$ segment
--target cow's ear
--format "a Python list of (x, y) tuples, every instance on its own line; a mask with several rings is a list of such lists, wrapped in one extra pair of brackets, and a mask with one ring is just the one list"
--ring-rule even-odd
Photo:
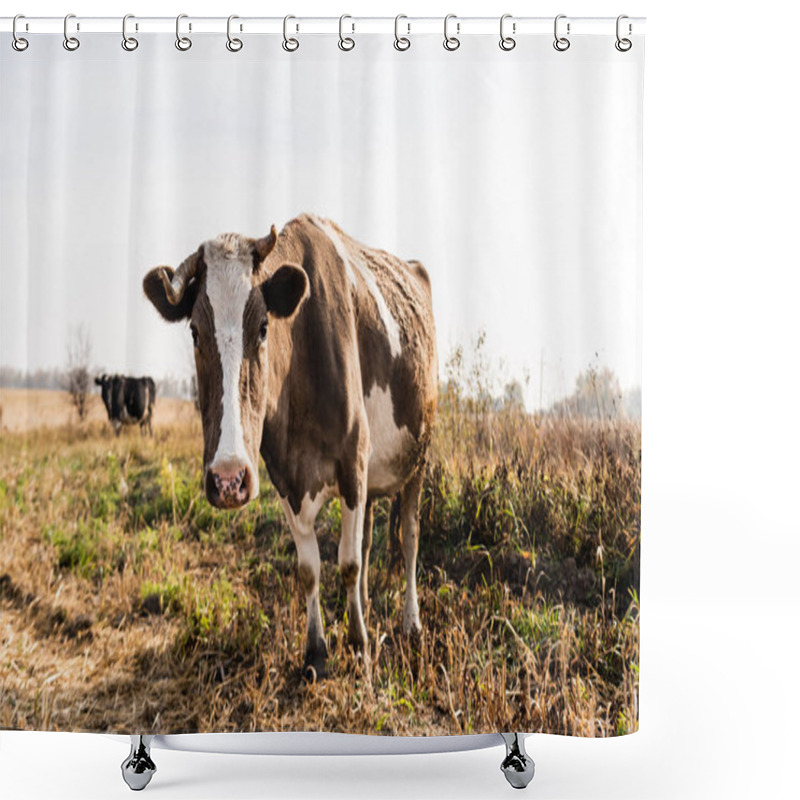
[(268, 312), (279, 318), (286, 318), (292, 316), (309, 291), (309, 283), (306, 273), (301, 267), (286, 263), (273, 273), (261, 286)]
[(171, 267), (162, 266), (151, 269), (144, 278), (143, 287), (145, 294), (159, 313), (166, 321), (173, 322), (184, 320), (190, 317), (197, 296), (199, 284), (195, 278), (191, 278), (180, 299), (176, 304), (172, 304), (167, 296), (164, 281), (171, 282), (175, 272)]

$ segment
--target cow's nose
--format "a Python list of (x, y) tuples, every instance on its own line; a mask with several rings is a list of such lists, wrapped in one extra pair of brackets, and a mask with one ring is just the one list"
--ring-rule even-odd
[(206, 480), (206, 492), (209, 502), (219, 508), (237, 508), (247, 503), (250, 498), (252, 482), (249, 468), (244, 464), (228, 464), (213, 468), (209, 468)]

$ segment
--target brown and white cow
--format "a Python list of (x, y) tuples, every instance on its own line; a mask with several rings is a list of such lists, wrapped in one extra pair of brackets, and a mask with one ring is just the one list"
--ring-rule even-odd
[(304, 214), (260, 240), (226, 233), (204, 243), (175, 270), (161, 266), (150, 271), (143, 282), (146, 295), (167, 321), (189, 320), (193, 337), (204, 442), (204, 490), (209, 501), (218, 508), (238, 508), (259, 494), (258, 452), (281, 499), (298, 553), (298, 575), (307, 602), (307, 637), (304, 669), (322, 676), (327, 655), (319, 599), (320, 556), (313, 524), (321, 508), (331, 497), (340, 497), (342, 525), (338, 561), (347, 596), (350, 643), (362, 651), (367, 643), (362, 609), (367, 598), (367, 573), (372, 534), (372, 501), (376, 496), (400, 493), (406, 585), (403, 626), (407, 635), (421, 630), (415, 584), (421, 483), (435, 415), (438, 372), (430, 283), (424, 267), (358, 243), (332, 222)]

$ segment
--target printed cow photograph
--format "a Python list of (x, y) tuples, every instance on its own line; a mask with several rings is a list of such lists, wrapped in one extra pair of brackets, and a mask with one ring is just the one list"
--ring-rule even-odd
[[(292, 66), (264, 72), (224, 51), (174, 52), (136, 88), (128, 54), (116, 42), (103, 51), (108, 76), (91, 60), (72, 62), (84, 80), (83, 114), (65, 123), (58, 108), (15, 99), (24, 126), (2, 116), (0, 357), (0, 728), (131, 734), (300, 731), (423, 736), (517, 731), (607, 737), (638, 729), (641, 458), (640, 242), (628, 232), (637, 213), (640, 166), (622, 157), (579, 170), (555, 91), (520, 109), (474, 59), (440, 91), (416, 99), (431, 67), (450, 54), (422, 57), (416, 44), (395, 77), (388, 56), (368, 75), (325, 70), (322, 52), (303, 42)], [(59, 62), (19, 62), (9, 62), (8, 79), (48, 74)], [(515, 118), (548, 119), (558, 135), (530, 140)], [(433, 127), (423, 122), (440, 100), (447, 110)], [(407, 112), (386, 122), (390, 104), (405, 98)], [(378, 79), (396, 81), (394, 100), (377, 91)], [(625, 153), (629, 143), (609, 132), (609, 146)], [(307, 72), (304, 91), (291, 92), (292, 81)], [(369, 97), (369, 114), (358, 111), (356, 97)], [(52, 139), (66, 125), (68, 146)], [(137, 115), (126, 106), (137, 92)]]
[(419, 502), (436, 409), (438, 375), (429, 278), (423, 267), (358, 244), (327, 220), (305, 215), (260, 240), (227, 233), (204, 243), (176, 269), (157, 267), (144, 279), (145, 294), (166, 321), (191, 320), (203, 438), (203, 486), (208, 503), (220, 509), (240, 508), (259, 496), (259, 454), (279, 495), (298, 555), (298, 575), (308, 613), (304, 669), (317, 679), (325, 674), (327, 653), (319, 601), (320, 557), (314, 524), (323, 505), (332, 497), (338, 498), (341, 522), (337, 561), (347, 596), (348, 641), (359, 655), (365, 653), (367, 636), (362, 611), (369, 596), (368, 569), (373, 526), (372, 503), (376, 497), (397, 495), (401, 506), (405, 574), (404, 633), (420, 634), (416, 579)]

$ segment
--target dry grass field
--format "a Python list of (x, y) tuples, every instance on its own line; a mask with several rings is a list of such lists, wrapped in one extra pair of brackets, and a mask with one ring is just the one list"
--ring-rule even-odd
[[(77, 415), (66, 392), (58, 391), (0, 388), (0, 430), (11, 432), (23, 432), (42, 427), (55, 428), (77, 424)], [(169, 427), (177, 423), (187, 423), (195, 416), (192, 404), (173, 398), (158, 398), (158, 413), (154, 419), (154, 426)], [(107, 414), (101, 398), (99, 394), (92, 394), (88, 399), (87, 423), (102, 423), (107, 421)]]
[(377, 506), (368, 616), (369, 658), (357, 661), (346, 647), (345, 595), (335, 567), (340, 510), (335, 501), (328, 504), (318, 519), (322, 557), (321, 597), (330, 654), (330, 678), (310, 685), (300, 677), (306, 617), (297, 582), (295, 551), (274, 491), (262, 473), (263, 497), (243, 510), (226, 513), (212, 509), (201, 494), (201, 426), (191, 404), (159, 399), (155, 411), (155, 437), (143, 439), (135, 427), (114, 438), (95, 396), (90, 421), (78, 427), (71, 418), (67, 399), (58, 393), (2, 390), (3, 428), (0, 446), (0, 727), (24, 729), (159, 732), (318, 730), (382, 734), (434, 734), (521, 730), (595, 736), (629, 733), (637, 728), (640, 433), (638, 421), (534, 418), (520, 411), (481, 412), (444, 394), (423, 499), (418, 591), (424, 636), (414, 647), (402, 636), (402, 577), (389, 545), (390, 502)]

